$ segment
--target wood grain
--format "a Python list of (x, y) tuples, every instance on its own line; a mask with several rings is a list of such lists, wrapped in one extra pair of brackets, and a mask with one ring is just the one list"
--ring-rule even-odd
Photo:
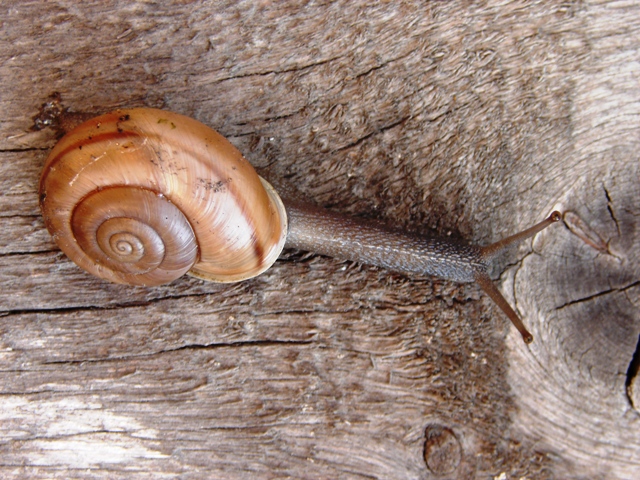
[[(295, 2), (244, 1), (151, 3), (140, 1), (0, 3), (0, 75), (4, 88), (0, 103), (0, 478), (175, 478), (630, 479), (640, 471), (639, 387), (638, 163), (640, 115), (640, 7), (625, 1), (547, 2)], [(291, 250), (266, 274), (241, 284), (217, 285), (186, 277), (166, 286), (146, 289), (107, 284), (80, 271), (61, 254), (43, 227), (37, 203), (38, 174), (57, 133), (52, 129), (32, 131), (35, 116), (56, 91), (70, 111), (98, 113), (120, 106), (159, 106), (199, 119), (226, 135), (255, 165), (291, 182), (309, 199), (336, 210), (379, 219), (420, 232), (436, 232), (486, 244), (544, 218), (553, 208), (568, 211), (567, 227), (557, 225), (502, 258), (493, 273), (537, 339), (526, 348), (496, 307), (474, 286), (404, 276)]]

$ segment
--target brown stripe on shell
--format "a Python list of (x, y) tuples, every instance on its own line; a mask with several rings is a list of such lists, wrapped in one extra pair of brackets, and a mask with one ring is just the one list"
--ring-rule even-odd
[(265, 261), (265, 253), (264, 249), (261, 245), (260, 242), (256, 241), (255, 243), (254, 241), (254, 252), (257, 258), (258, 262), (258, 266), (262, 267), (264, 265)]
[(112, 140), (136, 137), (141, 137), (141, 135), (137, 133), (129, 131), (118, 131), (114, 132), (109, 132), (101, 134), (89, 136), (74, 143), (65, 148), (55, 156), (52, 160), (48, 161), (40, 179), (39, 192), (43, 195), (44, 183), (45, 183), (49, 173), (54, 166), (61, 161), (63, 157), (72, 151), (86, 145)]

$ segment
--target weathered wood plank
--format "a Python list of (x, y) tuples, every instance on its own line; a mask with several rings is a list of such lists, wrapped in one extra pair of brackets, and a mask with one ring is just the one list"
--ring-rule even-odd
[[(637, 393), (639, 316), (638, 199), (640, 7), (628, 2), (384, 2), (176, 2), (162, 6), (145, 2), (29, 2), (0, 3), (0, 79), (0, 272), (0, 478), (634, 478), (640, 466)], [(523, 347), (502, 316), (476, 288), (405, 276), (291, 251), (265, 275), (238, 285), (211, 285), (189, 277), (152, 290), (110, 285), (82, 273), (55, 248), (39, 219), (37, 183), (45, 155), (56, 139), (53, 130), (30, 132), (34, 117), (53, 92), (61, 93), (64, 106), (83, 112), (142, 105), (167, 108), (194, 117), (220, 130), (256, 164), (294, 183), (307, 197), (330, 208), (487, 243), (539, 220), (554, 207), (571, 211), (582, 223), (549, 231), (503, 258), (502, 288), (537, 336), (536, 344)]]

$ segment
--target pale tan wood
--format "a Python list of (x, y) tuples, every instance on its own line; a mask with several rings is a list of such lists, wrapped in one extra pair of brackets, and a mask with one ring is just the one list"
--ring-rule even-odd
[[(350, 1), (327, 4), (248, 1), (160, 5), (143, 2), (35, 2), (1, 3), (0, 70), (0, 333), (0, 478), (634, 478), (640, 469), (640, 436), (638, 394), (638, 205), (640, 101), (640, 7), (628, 2), (485, 2), (381, 3)], [(79, 113), (142, 105), (167, 108), (197, 118), (224, 133), (255, 164), (291, 181), (311, 200), (338, 210), (487, 243), (538, 221), (556, 207), (571, 212), (568, 229), (558, 224), (500, 260), (502, 289), (537, 337), (527, 348), (478, 287), (423, 278), (413, 279), (367, 267), (290, 251), (265, 275), (237, 285), (217, 285), (186, 277), (166, 286), (148, 289), (109, 285), (80, 271), (57, 250), (38, 215), (38, 174), (56, 133), (51, 129), (32, 133), (35, 115), (55, 91), (65, 106)]]

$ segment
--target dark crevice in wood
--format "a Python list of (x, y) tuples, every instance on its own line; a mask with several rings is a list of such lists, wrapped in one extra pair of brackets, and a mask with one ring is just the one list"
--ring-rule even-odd
[(208, 344), (190, 344), (166, 350), (158, 353), (165, 353), (186, 350), (204, 350), (224, 348), (255, 347), (266, 347), (286, 345), (289, 346), (305, 346), (315, 343), (311, 341), (291, 340), (252, 340), (248, 341), (228, 342)]
[(640, 286), (640, 281), (636, 281), (626, 286), (617, 288), (612, 288), (589, 296), (574, 300), (568, 302), (555, 308), (555, 310), (561, 310), (565, 308), (573, 305), (592, 301), (595, 299), (612, 293), (625, 292), (630, 289)]
[(387, 66), (390, 62), (387, 62), (380, 64), (372, 67), (358, 74), (353, 78), (358, 79), (359, 79), (366, 76), (375, 71), (382, 69)]
[(251, 313), (253, 317), (257, 318), (264, 317), (270, 317), (276, 315), (280, 315), (284, 314), (293, 316), (308, 315), (314, 313), (339, 313), (341, 314), (354, 312), (360, 310), (356, 308), (344, 310), (324, 309), (317, 307), (318, 308), (300, 309), (291, 310), (269, 311), (261, 312), (257, 311)]
[(244, 341), (203, 344), (189, 344), (176, 347), (147, 353), (98, 358), (89, 358), (74, 360), (56, 360), (40, 362), (40, 365), (77, 365), (82, 364), (110, 362), (153, 357), (165, 354), (188, 350), (209, 350), (227, 348), (264, 347), (287, 346), (305, 346), (313, 344), (313, 341), (290, 340), (250, 340)]
[[(33, 309), (0, 310), (0, 317), (4, 317), (16, 315), (31, 315), (35, 314), (58, 315), (66, 315), (73, 313), (119, 310), (130, 308), (141, 308), (148, 307), (156, 303), (171, 300), (178, 300), (219, 295), (215, 292), (206, 292), (206, 293), (179, 295), (172, 295), (164, 294), (158, 297), (145, 301), (134, 301), (126, 303), (120, 303), (103, 306), (96, 306), (92, 305), (69, 307), (60, 307)], [(269, 317), (276, 315), (285, 314), (294, 316), (299, 315), (306, 315), (313, 313), (344, 314), (361, 311), (364, 307), (361, 306), (352, 308), (321, 308), (324, 306), (314, 306), (314, 308), (305, 309), (270, 311), (248, 311), (254, 318)], [(382, 312), (387, 311), (395, 312), (400, 311), (392, 307), (377, 306), (373, 305), (366, 310), (374, 310)], [(216, 311), (212, 306), (212, 314)]]
[(618, 221), (612, 207), (613, 203), (610, 195), (605, 185), (603, 185), (603, 189), (607, 200), (607, 209), (612, 219), (616, 226), (619, 235), (621, 234), (619, 221)]
[[(0, 311), (0, 316), (4, 317), (18, 315), (32, 315), (36, 314), (57, 315), (66, 315), (72, 313), (78, 313), (83, 312), (117, 310), (121, 309), (126, 305), (120, 304), (105, 306), (104, 307), (92, 306), (60, 307), (32, 309), (21, 309)], [(126, 306), (129, 307), (145, 306), (148, 304), (146, 303), (133, 303)]]
[(625, 390), (626, 395), (630, 405), (634, 409), (638, 409), (640, 405), (635, 405), (632, 394), (631, 389), (632, 384), (634, 380), (638, 375), (640, 371), (640, 337), (639, 335), (637, 345), (626, 373)]
[(321, 66), (340, 59), (342, 56), (336, 56), (323, 60), (305, 65), (295, 66), (290, 68), (267, 70), (260, 72), (253, 72), (242, 74), (234, 75), (230, 77), (223, 78), (218, 81), (221, 83), (227, 81), (232, 81), (244, 78), (257, 77), (281, 74), (288, 73), (299, 72)]
[(31, 218), (36, 219), (42, 216), (38, 214), (14, 214), (4, 215), (0, 214), (0, 218), (6, 219), (17, 218)]
[(0, 253), (0, 258), (5, 257), (3, 258), (12, 257), (28, 257), (36, 255), (45, 254), (57, 253), (61, 253), (59, 249), (49, 249), (47, 250), (36, 251), (26, 252), (18, 252)]
[(0, 149), (0, 154), (3, 153), (24, 153), (38, 151), (49, 151), (51, 147), (30, 147), (26, 148), (16, 148), (4, 149)]
[(58, 307), (34, 309), (20, 309), (0, 311), (0, 316), (43, 314), (51, 315), (55, 315), (59, 314), (64, 315), (71, 313), (118, 310), (125, 308), (147, 307), (157, 302), (168, 300), (177, 300), (189, 298), (205, 297), (213, 294), (208, 292), (207, 293), (180, 295), (171, 295), (163, 294), (157, 298), (146, 300), (148, 301), (136, 301), (100, 306), (91, 305), (68, 307)]

